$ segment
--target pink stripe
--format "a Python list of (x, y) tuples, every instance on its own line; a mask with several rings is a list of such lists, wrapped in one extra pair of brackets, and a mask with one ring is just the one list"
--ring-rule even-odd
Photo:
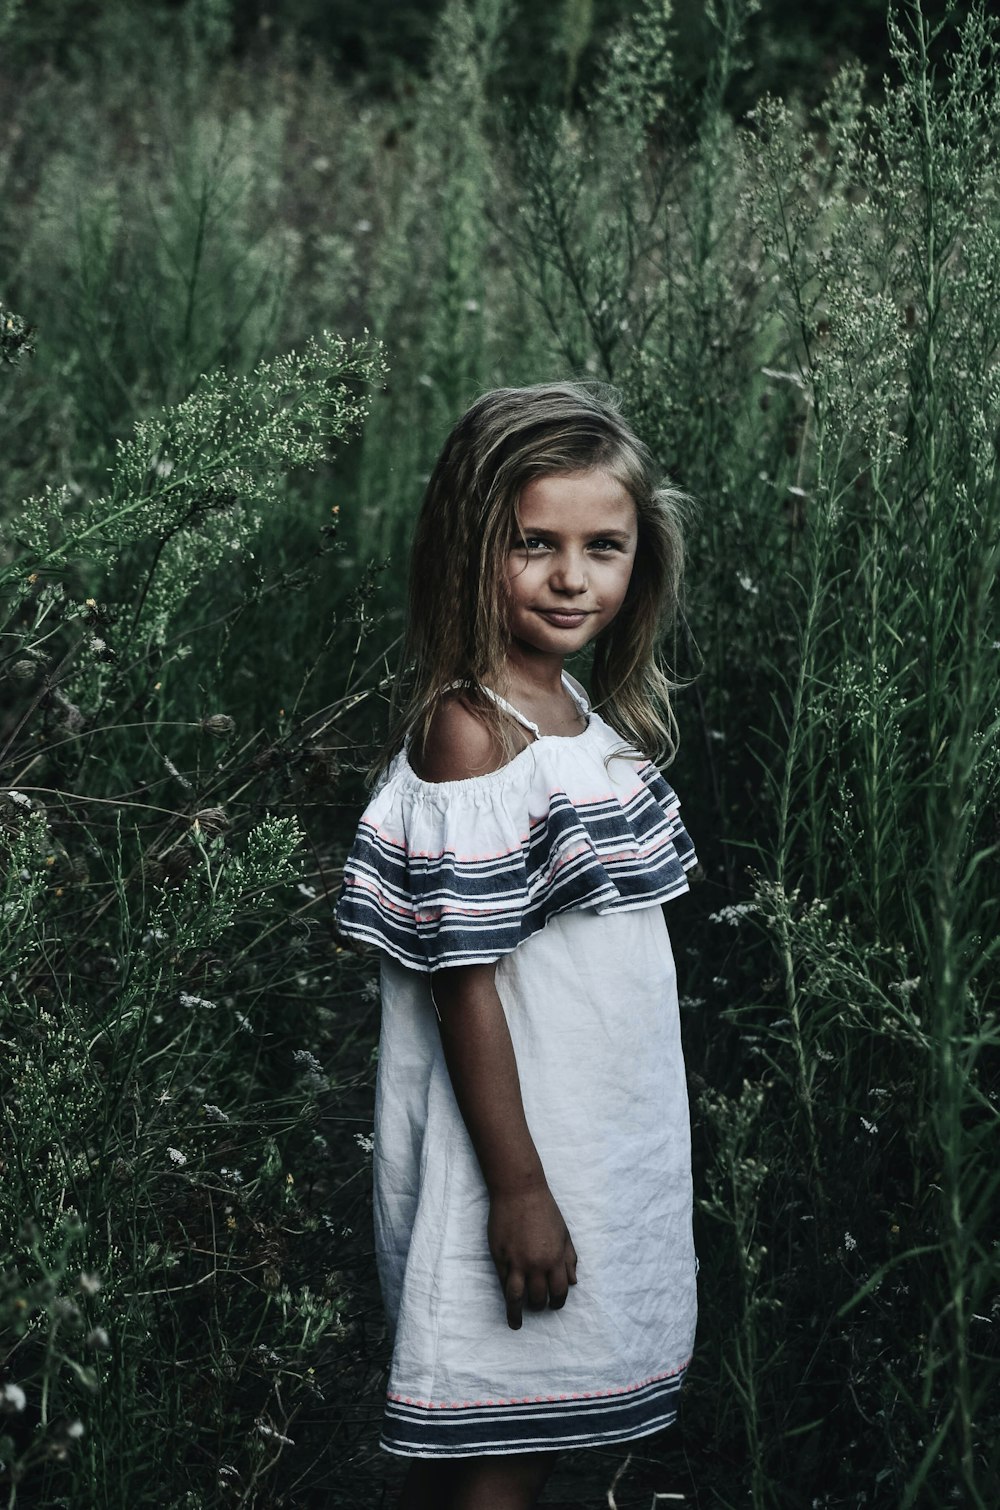
[[(518, 847), (488, 853), (472, 854), (438, 850), (430, 851), (409, 848), (395, 838), (384, 828), (363, 817), (359, 827), (368, 829), (389, 847), (404, 855), (419, 859), (440, 859), (446, 854), (451, 854), (457, 863), (479, 863), (507, 858), (518, 853), (530, 840), (530, 830), (536, 829), (548, 820), (549, 811), (531, 820), (529, 834), (521, 836)], [(616, 799), (622, 809), (638, 795), (645, 795), (651, 804), (662, 812), (669, 822), (677, 818), (679, 805), (665, 809), (645, 784), (641, 782), (624, 796), (616, 792), (597, 797), (570, 799), (564, 789), (553, 789), (548, 794), (549, 805), (555, 797), (563, 798), (574, 809), (603, 805)]]
[(435, 1402), (415, 1399), (388, 1391), (387, 1398), (396, 1402), (427, 1409), (454, 1409), (556, 1402), (568, 1400), (602, 1398), (631, 1393), (652, 1383), (675, 1377), (686, 1369), (690, 1362), (690, 1358), (681, 1365), (663, 1373), (653, 1375), (635, 1384), (598, 1390), (541, 1396), (469, 1401)]
[(490, 853), (474, 855), (460, 855), (450, 850), (424, 851), (413, 849), (391, 837), (387, 831), (373, 824), (370, 820), (362, 819), (359, 827), (368, 829), (384, 841), (386, 845), (412, 858), (429, 859), (440, 859), (447, 854), (451, 854), (457, 863), (478, 862), (505, 858), (519, 853), (521, 848), (529, 841), (529, 836), (524, 836), (517, 847)]

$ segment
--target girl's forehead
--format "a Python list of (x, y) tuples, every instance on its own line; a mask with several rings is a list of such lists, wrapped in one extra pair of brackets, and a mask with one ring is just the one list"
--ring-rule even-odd
[(632, 496), (621, 482), (606, 470), (597, 468), (579, 472), (550, 474), (531, 479), (522, 489), (517, 504), (517, 515), (522, 525), (529, 522), (537, 526), (545, 520), (555, 527), (568, 527), (594, 523), (602, 525), (616, 524), (620, 528), (633, 526), (636, 519), (636, 507)]

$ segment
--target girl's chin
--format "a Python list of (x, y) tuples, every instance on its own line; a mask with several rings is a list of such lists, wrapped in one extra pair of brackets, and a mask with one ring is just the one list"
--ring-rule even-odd
[(547, 626), (543, 633), (520, 634), (515, 631), (512, 637), (512, 645), (522, 653), (533, 656), (545, 656), (562, 658), (583, 649), (590, 641), (593, 636), (585, 629), (571, 631)]

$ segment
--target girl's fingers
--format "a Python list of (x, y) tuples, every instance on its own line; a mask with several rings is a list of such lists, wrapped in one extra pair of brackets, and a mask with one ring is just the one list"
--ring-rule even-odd
[(524, 1307), (539, 1311), (546, 1308), (561, 1309), (567, 1300), (569, 1287), (577, 1283), (577, 1255), (571, 1241), (567, 1239), (564, 1264), (549, 1271), (531, 1270), (528, 1274), (512, 1265), (507, 1268), (506, 1275), (501, 1280), (506, 1309), (508, 1326), (515, 1330), (522, 1328)]
[(526, 1292), (528, 1306), (534, 1310), (540, 1310), (545, 1308), (548, 1302), (549, 1294), (548, 1274), (544, 1271), (534, 1270), (528, 1274)]
[(550, 1308), (559, 1309), (565, 1304), (568, 1294), (569, 1283), (568, 1272), (566, 1265), (561, 1265), (550, 1272), (548, 1278), (549, 1300)]
[(522, 1317), (525, 1287), (525, 1280), (522, 1272), (512, 1267), (508, 1271), (504, 1287), (508, 1326), (514, 1329), (520, 1329), (522, 1325)]

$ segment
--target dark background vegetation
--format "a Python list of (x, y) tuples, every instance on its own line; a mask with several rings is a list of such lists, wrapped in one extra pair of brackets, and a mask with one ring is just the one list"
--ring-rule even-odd
[[(390, 0), (289, 0), (282, 5), (251, 0), (233, 8), (227, 50), (236, 58), (265, 55), (285, 44), (301, 62), (317, 56), (332, 66), (338, 78), (375, 94), (405, 90), (409, 75), (425, 73), (442, 0), (403, 4)], [(734, 87), (730, 104), (736, 110), (768, 91), (801, 93), (810, 102), (817, 101), (841, 64), (852, 56), (861, 59), (877, 79), (890, 65), (884, 6), (879, 0), (819, 0), (805, 7), (786, 0), (766, 0), (748, 25), (746, 69)], [(568, 83), (564, 44), (565, 12), (576, 11), (579, 48), (569, 79), (571, 89), (589, 83), (608, 37), (635, 9), (630, 0), (586, 0), (574, 6), (532, 4), (529, 0), (512, 0), (498, 82), (501, 90), (526, 103), (563, 103)], [(101, 4), (91, 0), (33, 0), (20, 11), (16, 33), (5, 41), (6, 76), (48, 65), (71, 71), (87, 68), (108, 34), (134, 27), (149, 48), (169, 37), (177, 13), (186, 8), (186, 0), (146, 0)], [(711, 53), (711, 37), (700, 0), (678, 0), (673, 12), (679, 73), (696, 94), (704, 82)], [(930, 24), (965, 15), (967, 5), (934, 0), (923, 8)]]

